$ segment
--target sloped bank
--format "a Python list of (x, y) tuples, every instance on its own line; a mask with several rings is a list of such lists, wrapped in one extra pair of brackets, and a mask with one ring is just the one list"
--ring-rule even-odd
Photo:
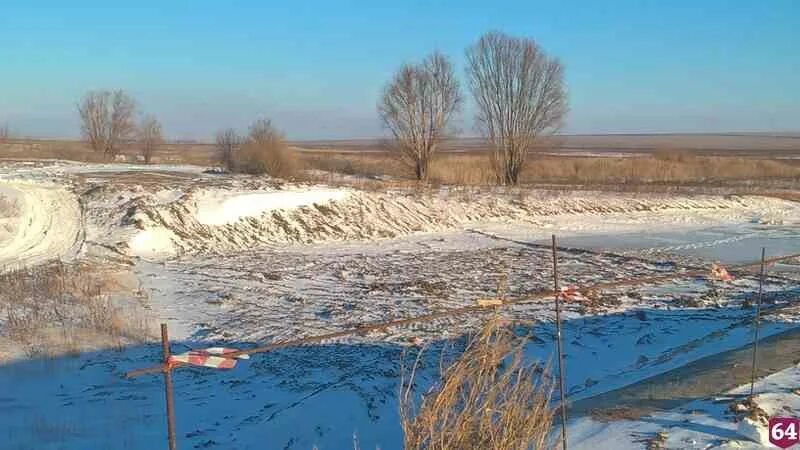
[(797, 205), (783, 200), (751, 196), (624, 196), (600, 193), (563, 195), (538, 193), (526, 196), (465, 194), (445, 191), (423, 194), (408, 192), (381, 193), (294, 186), (283, 190), (235, 192), (199, 190), (167, 203), (140, 197), (129, 202), (119, 224), (137, 230), (127, 242), (124, 250), (139, 256), (169, 256), (177, 254), (205, 252), (218, 253), (249, 249), (266, 244), (295, 244), (389, 238), (420, 232), (439, 232), (482, 223), (522, 224), (533, 228), (550, 229), (560, 221), (575, 230), (592, 230), (593, 221), (611, 218), (622, 223), (645, 225), (665, 220), (669, 224), (691, 225), (713, 216), (733, 220), (767, 220), (772, 222), (796, 215)]

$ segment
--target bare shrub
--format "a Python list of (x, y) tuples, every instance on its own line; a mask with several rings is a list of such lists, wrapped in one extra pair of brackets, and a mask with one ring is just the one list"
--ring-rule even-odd
[(219, 161), (226, 170), (230, 172), (234, 171), (235, 167), (235, 155), (242, 143), (242, 139), (234, 129), (230, 128), (219, 131), (216, 135), (215, 146), (216, 144), (216, 150)]
[(459, 110), (462, 100), (458, 84), (449, 60), (440, 53), (436, 52), (427, 57), (421, 64), (413, 65), (407, 64), (400, 68), (386, 88), (378, 107), (379, 114), (384, 124), (391, 132), (394, 138), (394, 148), (403, 160), (413, 168), (415, 176), (418, 180), (427, 180), (430, 160), (441, 140), (446, 137), (449, 125), (455, 113)]
[(242, 147), (236, 154), (235, 165), (237, 171), (254, 175), (267, 174), (271, 176), (287, 178), (293, 176), (297, 170), (297, 159), (292, 150), (287, 146), (281, 133), (275, 129), (270, 120), (258, 120), (250, 128), (248, 136)]
[(557, 59), (549, 57), (533, 40), (512, 37), (502, 33), (494, 32), (482, 36), (479, 41), (467, 50), (467, 69), (469, 84), (477, 106), (476, 124), (493, 148), (492, 166), (497, 175), (497, 181), (502, 184), (517, 184), (530, 149), (541, 135), (551, 133), (559, 128), (567, 110), (567, 100), (563, 80), (563, 67)]
[(110, 292), (107, 280), (98, 272), (94, 272), (87, 266), (68, 265), (58, 262), (31, 268), (21, 268), (0, 273), (0, 329), (5, 337), (23, 348), (27, 355), (53, 355), (76, 352), (86, 348), (119, 347), (126, 341), (140, 341), (148, 338), (150, 334), (147, 322), (134, 305), (126, 305), (115, 302)]
[(553, 415), (550, 403), (552, 384), (546, 370), (537, 364), (527, 365), (523, 360), (523, 343), (515, 342), (510, 330), (502, 326), (498, 318), (494, 318), (472, 339), (463, 355), (444, 370), (440, 382), (418, 402), (411, 398), (415, 373), (420, 361), (419, 355), (408, 377), (404, 367), (400, 398), (400, 413), (405, 449), (451, 450), (462, 449), (539, 449), (546, 448)]
[(153, 116), (147, 116), (143, 117), (138, 130), (138, 143), (142, 157), (146, 164), (150, 164), (153, 156), (161, 145), (163, 144), (162, 127), (159, 121)]
[(122, 145), (133, 138), (136, 128), (134, 119), (135, 107), (135, 101), (122, 90), (114, 91), (91, 91), (85, 95), (78, 108), (82, 124), (81, 129), (83, 138), (94, 151), (101, 152), (106, 156), (112, 158), (118, 154)]

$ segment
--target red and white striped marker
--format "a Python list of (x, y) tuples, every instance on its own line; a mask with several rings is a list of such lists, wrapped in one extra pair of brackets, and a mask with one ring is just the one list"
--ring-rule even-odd
[(240, 351), (232, 348), (213, 347), (205, 349), (193, 350), (182, 354), (170, 355), (168, 362), (170, 364), (176, 364), (180, 363), (204, 367), (208, 367), (218, 369), (229, 369), (234, 368), (238, 359), (249, 359), (249, 355), (225, 356)]

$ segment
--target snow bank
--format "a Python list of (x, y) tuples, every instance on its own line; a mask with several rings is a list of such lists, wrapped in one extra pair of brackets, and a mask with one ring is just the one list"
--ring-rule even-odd
[(333, 189), (310, 189), (308, 190), (284, 191), (247, 193), (243, 192), (214, 191), (208, 190), (195, 195), (196, 208), (195, 217), (199, 223), (206, 225), (221, 225), (234, 223), (245, 217), (257, 217), (268, 211), (292, 209), (313, 204), (322, 204), (343, 199), (348, 195), (348, 191)]
[(40, 183), (6, 182), (0, 181), (0, 192), (16, 201), (19, 211), (17, 216), (5, 224), (6, 230), (0, 237), (0, 267), (8, 265), (26, 265), (37, 264), (54, 258), (68, 258), (76, 253), (80, 248), (82, 233), (81, 210), (76, 197), (64, 188)]
[(176, 249), (174, 243), (175, 235), (166, 229), (160, 228), (156, 228), (148, 230), (144, 230), (134, 235), (129, 244), (130, 253), (133, 255), (148, 258), (155, 258), (163, 256), (170, 256), (176, 254)]
[[(679, 196), (651, 196), (629, 197), (611, 194), (547, 196), (541, 194), (520, 199), (512, 196), (441, 192), (425, 194), (402, 192), (370, 192), (294, 187), (286, 190), (262, 191), (206, 189), (165, 204), (150, 200), (134, 204), (132, 218), (137, 230), (163, 229), (173, 233), (172, 242), (176, 253), (222, 253), (249, 249), (266, 244), (304, 243), (390, 238), (421, 232), (442, 232), (466, 227), (510, 224), (523, 225), (527, 234), (556, 232), (563, 235), (585, 232), (631, 232), (644, 229), (707, 226), (730, 222), (747, 223), (757, 214), (766, 212), (779, 217), (797, 209), (795, 204), (782, 200), (761, 197)], [(145, 234), (132, 247), (154, 239)]]
[(738, 424), (737, 431), (739, 434), (755, 442), (765, 446), (770, 446), (769, 432), (766, 426), (756, 421), (746, 417)]

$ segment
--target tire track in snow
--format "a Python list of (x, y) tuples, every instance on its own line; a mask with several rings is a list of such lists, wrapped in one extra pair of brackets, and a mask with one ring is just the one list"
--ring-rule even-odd
[(57, 258), (71, 259), (81, 250), (83, 232), (81, 207), (75, 195), (63, 187), (34, 183), (5, 182), (0, 184), (0, 192), (16, 201), (20, 212), (12, 222), (10, 235), (0, 241), (0, 271), (4, 267), (15, 267), (39, 264)]

